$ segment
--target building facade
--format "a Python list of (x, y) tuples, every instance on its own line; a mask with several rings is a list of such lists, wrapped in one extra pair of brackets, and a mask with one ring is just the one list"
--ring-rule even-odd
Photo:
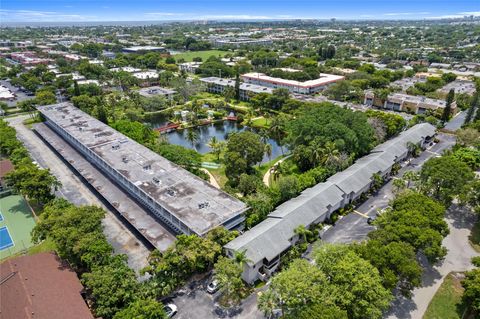
[(325, 89), (330, 85), (344, 79), (344, 76), (335, 75), (329, 74), (320, 74), (320, 78), (313, 80), (306, 81), (302, 82), (298, 81), (272, 77), (266, 75), (262, 73), (248, 73), (241, 76), (242, 80), (247, 83), (268, 87), (274, 89), (283, 88), (288, 90), (292, 93), (307, 94), (313, 94), (320, 91)]
[[(201, 78), (200, 81), (206, 85), (206, 90), (211, 93), (222, 94), (228, 87), (235, 88), (235, 80), (231, 79), (225, 79), (217, 77), (210, 77), (206, 78)], [(260, 93), (273, 94), (273, 88), (263, 86), (246, 83), (240, 83), (240, 99), (245, 101), (250, 99), (250, 97), (254, 95)]]
[[(446, 105), (446, 101), (442, 100), (428, 98), (423, 96), (416, 96), (400, 93), (395, 93), (391, 94), (384, 100), (375, 96), (375, 95), (372, 91), (368, 91), (365, 93), (364, 104), (395, 111), (402, 111), (417, 114), (423, 114), (429, 111), (438, 112), (442, 112)], [(456, 101), (454, 101), (451, 105), (451, 113), (456, 115), (457, 109)]]

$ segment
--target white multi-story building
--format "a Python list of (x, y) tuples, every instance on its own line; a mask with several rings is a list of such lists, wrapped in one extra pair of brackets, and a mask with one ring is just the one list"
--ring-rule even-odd
[(272, 77), (266, 75), (262, 73), (248, 73), (241, 76), (242, 80), (247, 83), (268, 87), (275, 89), (282, 88), (288, 89), (291, 93), (310, 94), (318, 92), (326, 88), (330, 85), (344, 79), (344, 76), (335, 75), (329, 74), (320, 74), (320, 78), (313, 80), (306, 81), (302, 82), (298, 81)]
[[(206, 84), (206, 88), (208, 92), (220, 94), (224, 92), (227, 87), (235, 87), (235, 80), (231, 79), (225, 79), (217, 77), (210, 77), (206, 78), (201, 78), (200, 81)], [(252, 84), (244, 83), (240, 83), (240, 100), (249, 100), (251, 96), (260, 93), (273, 94), (273, 89), (269, 87), (261, 86)]]

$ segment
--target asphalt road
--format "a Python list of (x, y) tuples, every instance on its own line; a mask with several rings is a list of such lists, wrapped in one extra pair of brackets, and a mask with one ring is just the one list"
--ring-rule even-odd
[(57, 192), (57, 196), (65, 198), (77, 206), (84, 205), (95, 205), (101, 207), (107, 212), (103, 222), (104, 232), (108, 240), (113, 247), (116, 253), (125, 253), (128, 257), (128, 265), (137, 272), (142, 268), (147, 265), (147, 259), (149, 251), (122, 223), (102, 202), (64, 163), (34, 132), (21, 123), (28, 118), (28, 115), (15, 117), (5, 119), (17, 130), (17, 136), (23, 143), (28, 150), (33, 160), (37, 162), (42, 168), (49, 168), (61, 183), (62, 187)]
[(457, 113), (454, 118), (453, 118), (445, 125), (444, 129), (450, 131), (455, 131), (461, 128), (461, 127), (464, 123), (466, 118), (466, 112), (464, 111), (460, 111), (462, 112)]
[[(394, 197), (392, 190), (393, 183), (393, 179), (387, 183), (373, 196), (372, 196), (354, 210), (357, 211), (347, 215), (341, 219), (332, 227), (325, 231), (322, 237), (323, 241), (331, 243), (345, 243), (358, 242), (366, 239), (368, 233), (375, 228), (367, 223), (367, 218), (376, 216), (377, 212), (387, 207), (389, 203)], [(396, 177), (401, 177), (407, 171), (418, 171), (425, 162), (432, 157), (439, 156), (443, 151), (452, 147), (455, 143), (455, 136), (438, 133), (439, 142), (420, 154), (420, 156), (412, 159), (410, 163), (404, 163)]]

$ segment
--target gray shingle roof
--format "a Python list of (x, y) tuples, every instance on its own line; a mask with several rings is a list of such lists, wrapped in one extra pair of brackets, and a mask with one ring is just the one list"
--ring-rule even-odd
[(271, 260), (290, 247), (290, 241), (294, 234), (294, 230), (300, 225), (309, 226), (316, 220), (328, 212), (329, 205), (333, 207), (342, 202), (344, 193), (358, 192), (371, 182), (371, 178), (374, 173), (386, 171), (395, 163), (395, 159), (404, 155), (407, 151), (407, 142), (418, 143), (425, 137), (435, 135), (435, 127), (429, 124), (423, 123), (415, 126), (403, 132), (398, 136), (374, 148), (370, 154), (360, 159), (354, 164), (345, 170), (334, 175), (326, 181), (304, 191), (298, 196), (278, 206), (273, 212), (269, 214), (267, 219), (227, 244), (224, 248), (236, 251), (246, 250), (247, 257), (255, 264), (264, 259)]

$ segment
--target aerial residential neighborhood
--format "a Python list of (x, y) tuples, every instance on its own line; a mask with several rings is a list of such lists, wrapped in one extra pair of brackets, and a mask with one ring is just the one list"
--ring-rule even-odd
[(390, 2), (341, 0), (331, 4), (321, 1), (178, 1), (169, 3), (149, 1), (4, 1), (0, 5), (0, 318), (125, 319), (273, 319), (472, 319), (480, 317), (480, 10), (478, 1), (423, 0)]

